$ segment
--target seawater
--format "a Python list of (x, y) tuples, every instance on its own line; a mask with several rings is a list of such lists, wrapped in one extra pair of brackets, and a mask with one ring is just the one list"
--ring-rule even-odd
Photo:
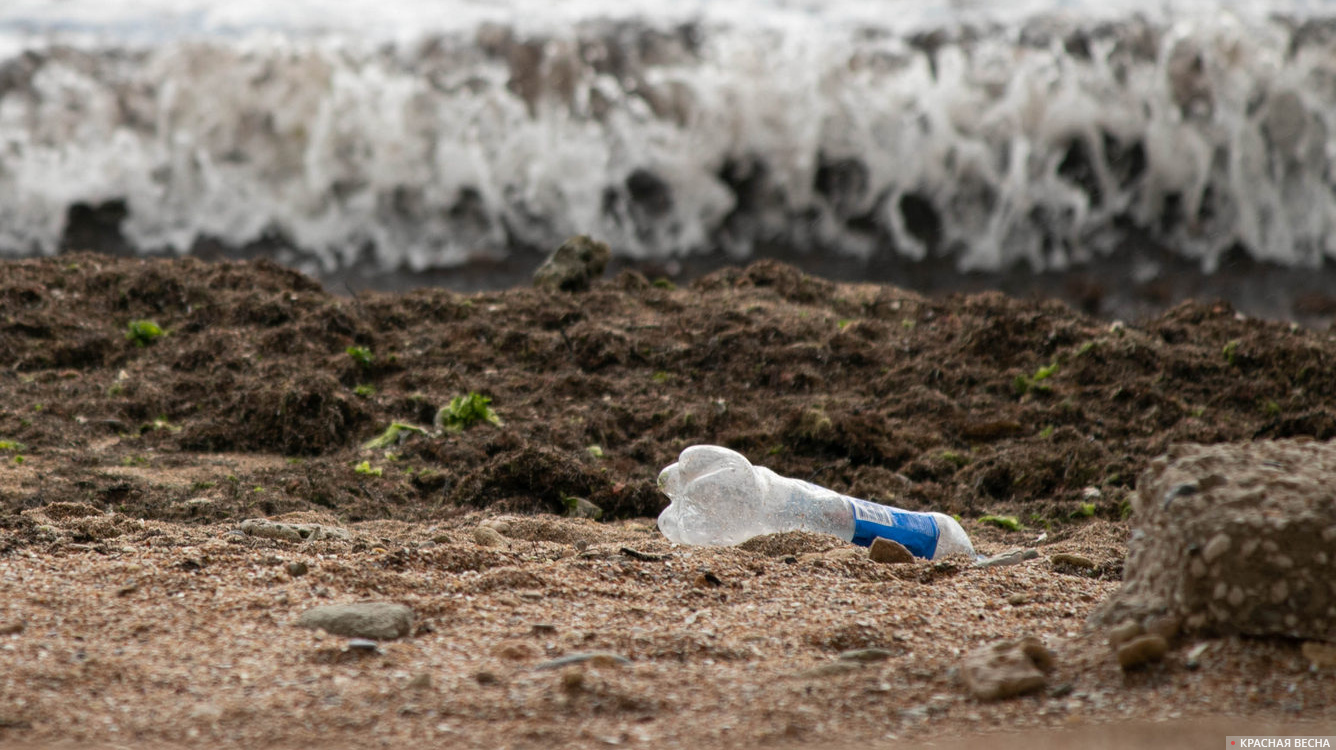
[(665, 262), (713, 253), (741, 261), (778, 246), (865, 263), (945, 262), (958, 272), (1025, 269), (1038, 274), (1109, 260), (1134, 232), (1208, 273), (1236, 254), (1288, 268), (1317, 268), (1336, 256), (1336, 2), (909, 2), (902, 0), (501, 1), (497, 2), (173, 0), (8, 0), (0, 8), (0, 256), (50, 255), (78, 243), (89, 221), (115, 232), (130, 252), (186, 254), (208, 242), (235, 248), (265, 242), (281, 261), (320, 275), (362, 264), (407, 274), (498, 261), (586, 232), (608, 241), (619, 259)]

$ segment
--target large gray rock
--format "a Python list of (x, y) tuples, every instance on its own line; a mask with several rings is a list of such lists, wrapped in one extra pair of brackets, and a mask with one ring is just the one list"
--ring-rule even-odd
[(1336, 641), (1336, 446), (1322, 442), (1266, 441), (1245, 444), (1176, 446), (1141, 475), (1133, 502), (1133, 529), (1122, 587), (1090, 617), (1093, 624), (1107, 627), (1131, 619), (1150, 626), (1171, 621), (1189, 633), (1273, 635)]
[(306, 611), (299, 618), (297, 626), (315, 629), (322, 629), (334, 635), (379, 640), (391, 640), (405, 636), (411, 632), (414, 616), (412, 609), (404, 605), (386, 602), (362, 602), (358, 603), (321, 606)]
[(534, 283), (536, 287), (557, 291), (577, 292), (587, 290), (591, 281), (602, 275), (611, 257), (609, 246), (583, 234), (568, 239), (554, 251), (534, 273)]

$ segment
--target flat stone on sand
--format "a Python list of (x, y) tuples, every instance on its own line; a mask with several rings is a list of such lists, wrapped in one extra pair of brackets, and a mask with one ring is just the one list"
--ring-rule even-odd
[(300, 627), (323, 630), (334, 635), (379, 640), (392, 640), (406, 636), (411, 632), (414, 616), (412, 609), (404, 605), (386, 602), (362, 602), (358, 603), (321, 606), (308, 610), (301, 615), (297, 623)]

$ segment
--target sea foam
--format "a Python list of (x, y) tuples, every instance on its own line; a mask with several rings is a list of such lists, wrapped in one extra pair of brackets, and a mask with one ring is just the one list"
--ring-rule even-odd
[(972, 10), (931, 4), (730, 2), (614, 12), (611, 4), (459, 3), (447, 14), (436, 3), (351, 1), (334, 13), (306, 1), (279, 9), (242, 1), (220, 11), (189, 2), (139, 0), (110, 11), (21, 0), (0, 12), (0, 254), (51, 254), (78, 239), (72, 224), (100, 209), (133, 249), (184, 254), (207, 239), (233, 246), (279, 237), (291, 263), (322, 273), (368, 260), (383, 269), (438, 269), (507, 256), (518, 248), (550, 248), (574, 232), (595, 234), (626, 259), (666, 259), (719, 250), (741, 260), (764, 246), (798, 247), (862, 258), (949, 258), (960, 270), (1060, 270), (1114, 252), (1130, 226), (1211, 270), (1231, 248), (1288, 266), (1316, 266), (1336, 254), (1336, 176), (1330, 135), (1336, 115), (1336, 25), (1304, 5), (1275, 16), (1254, 5), (1141, 12), (1126, 3), (1045, 14), (1027, 4)]

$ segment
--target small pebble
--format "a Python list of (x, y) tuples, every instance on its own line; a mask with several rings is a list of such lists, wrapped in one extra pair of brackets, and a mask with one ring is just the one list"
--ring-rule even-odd
[(499, 683), (499, 678), (495, 673), (484, 670), (475, 673), (474, 678), (477, 683), (481, 685), (491, 685)]
[(430, 689), (432, 685), (432, 679), (430, 673), (423, 672), (417, 674), (408, 681), (406, 688), (414, 690), (423, 690)]
[(1025, 605), (1029, 600), (1026, 594), (1017, 592), (1019, 593), (1014, 593), (1008, 596), (1007, 600), (1010, 605), (1015, 606)]
[(884, 564), (900, 564), (913, 562), (916, 558), (906, 547), (895, 541), (879, 537), (874, 540), (869, 549), (868, 556), (872, 561)]
[(1120, 666), (1126, 671), (1153, 662), (1161, 661), (1169, 650), (1168, 642), (1163, 638), (1157, 635), (1143, 635), (1133, 639), (1117, 649), (1117, 658)]
[(372, 640), (361, 638), (353, 638), (348, 641), (347, 645), (348, 651), (376, 652), (379, 648), (377, 642)]
[(1301, 651), (1304, 657), (1308, 659), (1312, 666), (1316, 668), (1336, 668), (1336, 644), (1313, 641), (1308, 641), (1302, 644)]
[(1141, 635), (1145, 632), (1141, 624), (1133, 620), (1127, 620), (1112, 628), (1109, 632), (1108, 641), (1111, 648), (1117, 649), (1125, 643)]
[(495, 529), (489, 526), (479, 526), (474, 529), (473, 534), (474, 540), (479, 546), (488, 547), (496, 547), (505, 545), (505, 538)]
[(536, 623), (532, 625), (531, 633), (535, 635), (544, 635), (555, 634), (557, 630), (557, 626), (551, 623)]
[(565, 672), (561, 676), (561, 689), (568, 694), (572, 694), (577, 693), (583, 690), (585, 685), (585, 676), (584, 672), (577, 669), (573, 669)]
[(287, 564), (286, 569), (288, 574), (292, 577), (301, 577), (309, 572), (309, 565), (303, 561), (295, 561)]
[(864, 663), (868, 663), (882, 661), (886, 660), (894, 656), (894, 651), (882, 648), (871, 647), (845, 651), (839, 654), (838, 658), (843, 661), (848, 661)]
[(1089, 558), (1081, 555), (1069, 553), (1057, 553), (1050, 557), (1051, 564), (1055, 566), (1068, 566), (1083, 569), (1093, 569), (1097, 567), (1097, 564)]

